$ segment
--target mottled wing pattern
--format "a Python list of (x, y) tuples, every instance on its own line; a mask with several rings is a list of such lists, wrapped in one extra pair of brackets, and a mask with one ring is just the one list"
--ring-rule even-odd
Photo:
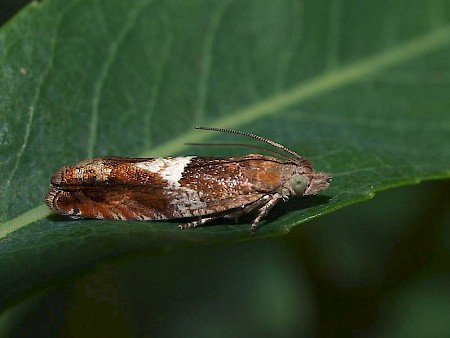
[(88, 188), (84, 187), (74, 190), (64, 190), (52, 188), (47, 195), (47, 200), (51, 199), (53, 201), (51, 205), (47, 202), (50, 207), (59, 213), (78, 218), (119, 219), (153, 220), (151, 219), (166, 219), (164, 212), (169, 205), (166, 200), (161, 198), (158, 192), (161, 189), (153, 187), (135, 186), (132, 193), (125, 191), (119, 186), (93, 186)]
[(151, 220), (190, 217), (214, 214), (244, 206), (259, 200), (263, 196), (277, 190), (282, 184), (282, 170), (283, 162), (273, 158), (260, 155), (250, 155), (243, 157), (229, 158), (182, 157), (149, 159), (127, 158), (101, 158), (84, 161), (76, 165), (62, 168), (52, 178), (52, 187), (45, 199), (49, 207), (59, 213), (81, 218), (132, 219)]
[[(281, 168), (283, 164), (278, 160), (260, 155), (249, 155), (244, 157), (232, 158), (195, 158), (187, 165), (179, 182), (180, 188), (166, 193), (176, 201), (173, 215), (177, 217), (186, 217), (184, 212), (190, 212), (191, 216), (206, 215), (222, 212), (231, 209), (238, 208), (256, 201), (266, 194), (276, 191), (282, 184)], [(181, 191), (187, 191), (191, 194), (190, 198), (184, 198)], [(193, 205), (189, 202), (193, 198), (201, 204)]]
[(159, 210), (166, 208), (165, 201), (158, 192), (165, 186), (166, 181), (162, 179), (159, 174), (146, 171), (134, 166), (134, 164), (154, 160), (146, 158), (104, 157), (86, 160), (72, 166), (66, 166), (57, 171), (52, 177), (51, 181), (52, 185), (45, 198), (46, 203), (50, 208), (58, 213), (74, 217), (85, 218), (112, 219), (164, 219)]

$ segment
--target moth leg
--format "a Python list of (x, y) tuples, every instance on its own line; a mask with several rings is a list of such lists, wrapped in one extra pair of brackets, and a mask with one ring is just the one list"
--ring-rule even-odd
[(243, 206), (239, 209), (224, 215), (222, 216), (226, 219), (233, 219), (236, 221), (242, 216), (251, 212), (255, 210), (255, 209), (259, 209), (263, 206), (271, 199), (271, 195), (264, 195), (263, 197), (256, 201), (250, 204), (248, 204)]
[(214, 217), (200, 217), (198, 220), (182, 224), (178, 225), (179, 229), (181, 229), (181, 230), (195, 227), (203, 225), (208, 222), (209, 222), (218, 218), (217, 216), (212, 216)]
[[(281, 194), (277, 193), (272, 196), (271, 197), (259, 210), (259, 212), (257, 216), (253, 221), (251, 225), (251, 233), (255, 233), (256, 232), (258, 223), (260, 222), (263, 217), (265, 217), (272, 208), (279, 200), (283, 198)], [(271, 196), (267, 195), (269, 199), (269, 197)]]

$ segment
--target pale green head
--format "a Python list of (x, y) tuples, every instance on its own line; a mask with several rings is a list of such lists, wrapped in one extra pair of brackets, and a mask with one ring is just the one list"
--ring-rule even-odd
[(321, 172), (314, 172), (306, 174), (300, 174), (296, 173), (291, 176), (290, 181), (290, 185), (292, 189), (296, 195), (309, 195), (314, 194), (318, 192), (327, 188), (331, 180), (331, 175), (327, 173)]
[(291, 187), (294, 191), (296, 195), (303, 195), (309, 184), (309, 180), (306, 176), (299, 174), (294, 174), (290, 179), (290, 185)]

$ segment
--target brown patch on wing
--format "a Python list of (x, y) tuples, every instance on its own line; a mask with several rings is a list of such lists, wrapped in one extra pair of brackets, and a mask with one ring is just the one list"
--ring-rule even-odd
[(52, 177), (51, 182), (52, 186), (45, 199), (49, 208), (60, 214), (86, 218), (113, 219), (164, 219), (166, 212), (171, 209), (163, 194), (162, 188), (168, 185), (159, 175), (129, 164), (153, 160), (148, 158), (137, 158), (105, 157), (86, 160), (75, 165), (62, 167)]
[[(251, 154), (244, 157), (230, 158), (193, 158), (191, 162), (187, 165), (180, 181), (181, 186), (194, 190), (198, 192), (200, 200), (206, 203), (206, 207), (202, 214), (210, 214), (241, 207), (260, 199), (263, 195), (274, 192), (282, 185), (283, 181), (282, 172), (283, 162), (274, 158), (255, 154)], [(198, 214), (194, 210), (193, 214)]]
[(61, 214), (77, 217), (87, 218), (110, 219), (127, 219), (131, 220), (136, 219), (148, 220), (153, 219), (167, 219), (166, 212), (170, 209), (170, 205), (166, 198), (163, 196), (160, 188), (154, 188), (147, 186), (139, 186), (129, 189), (117, 186), (97, 186), (87, 187), (79, 186), (78, 189), (74, 189), (69, 191), (60, 189), (53, 187), (48, 193), (46, 197), (46, 204), (53, 210)]
[(230, 158), (193, 158), (186, 166), (178, 184), (170, 187), (160, 175), (129, 164), (140, 162), (147, 162), (153, 159), (108, 157), (87, 160), (72, 166), (63, 167), (53, 175), (51, 188), (46, 197), (46, 204), (53, 210), (60, 214), (83, 218), (156, 220), (161, 219), (189, 217), (207, 215), (241, 207), (258, 200), (264, 195), (277, 191), (283, 183), (283, 162), (271, 157), (253, 154), (244, 157)]
[(152, 182), (152, 186), (163, 186), (166, 182), (157, 174), (147, 171), (135, 166), (130, 166), (130, 164), (146, 161), (151, 161), (151, 158), (136, 158), (114, 157), (103, 157), (86, 160), (70, 166), (65, 166), (55, 172), (51, 179), (52, 185), (64, 187), (86, 185), (99, 185), (103, 184), (116, 185), (139, 185)]

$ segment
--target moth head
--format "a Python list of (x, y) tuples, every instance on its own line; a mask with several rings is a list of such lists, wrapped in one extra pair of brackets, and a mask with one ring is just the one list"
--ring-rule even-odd
[(327, 173), (321, 172), (311, 172), (313, 173), (304, 174), (294, 173), (290, 179), (290, 185), (292, 189), (296, 195), (309, 195), (314, 194), (318, 192), (327, 188), (331, 180), (331, 175)]

